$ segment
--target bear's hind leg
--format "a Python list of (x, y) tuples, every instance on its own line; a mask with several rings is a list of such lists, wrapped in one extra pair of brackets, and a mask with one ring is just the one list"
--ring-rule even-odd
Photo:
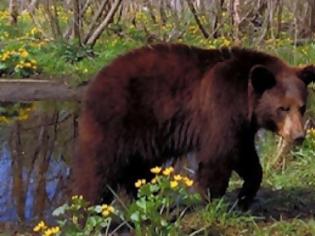
[[(228, 188), (228, 185), (232, 170), (229, 166), (224, 165), (224, 162), (217, 162), (209, 161), (206, 163), (200, 163), (198, 172), (197, 181), (202, 194), (204, 198), (209, 199), (213, 199), (222, 197), (225, 193), (227, 188)], [(204, 192), (206, 191), (210, 191), (210, 196), (208, 196), (208, 192)]]

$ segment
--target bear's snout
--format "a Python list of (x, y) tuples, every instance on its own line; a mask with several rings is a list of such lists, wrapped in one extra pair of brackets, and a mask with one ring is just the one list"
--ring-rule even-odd
[(305, 138), (305, 132), (303, 119), (302, 115), (297, 112), (291, 112), (290, 114), (286, 115), (282, 124), (279, 128), (279, 133), (277, 133), (290, 143), (297, 144), (301, 144)]
[(293, 137), (293, 141), (295, 145), (301, 145), (303, 142), (305, 138), (305, 132), (303, 129), (303, 131), (296, 133)]

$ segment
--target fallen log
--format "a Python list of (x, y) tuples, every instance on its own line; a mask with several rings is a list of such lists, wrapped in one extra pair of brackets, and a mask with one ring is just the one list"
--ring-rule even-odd
[(64, 82), (58, 81), (49, 80), (27, 79), (0, 79), (0, 102), (10, 102), (33, 101), (52, 100), (56, 101), (73, 100), (80, 101), (85, 87), (72, 88)]

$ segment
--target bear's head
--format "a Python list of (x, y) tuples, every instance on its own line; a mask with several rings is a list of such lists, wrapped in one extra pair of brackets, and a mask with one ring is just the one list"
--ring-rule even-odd
[(253, 107), (253, 114), (258, 127), (265, 128), (274, 132), (281, 136), (287, 141), (292, 142), (301, 143), (305, 136), (303, 115), (306, 107), (307, 93), (307, 85), (311, 82), (315, 81), (315, 67), (311, 65), (301, 68), (294, 68), (286, 66), (281, 67), (281, 69), (276, 69), (263, 65), (254, 65), (250, 71), (250, 85), (254, 95), (255, 101)]

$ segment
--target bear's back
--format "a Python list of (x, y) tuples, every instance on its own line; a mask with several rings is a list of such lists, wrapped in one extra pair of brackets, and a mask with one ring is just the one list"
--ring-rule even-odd
[(219, 56), (219, 50), (207, 50), (181, 45), (167, 45), (161, 44), (137, 49), (119, 57), (110, 64), (102, 69), (91, 83), (87, 91), (85, 104), (87, 109), (91, 109), (104, 121), (111, 118), (100, 111), (106, 110), (107, 114), (112, 113), (111, 117), (120, 114), (120, 117), (128, 113), (128, 118), (133, 120), (140, 119), (139, 115), (142, 114), (142, 120), (149, 120), (150, 116), (161, 117), (162, 120), (167, 119), (175, 113), (186, 102), (191, 98), (194, 89), (199, 85), (200, 81), (210, 65), (222, 60)]
[[(203, 49), (177, 44), (158, 44), (137, 49), (119, 57), (110, 64), (102, 69), (91, 83), (86, 94), (85, 107), (91, 111), (99, 122), (106, 123), (115, 117), (118, 122), (132, 123), (137, 127), (143, 125), (143, 121), (151, 123), (162, 122), (169, 119), (179, 112), (184, 113), (191, 113), (190, 108), (198, 106), (198, 104), (188, 105), (201, 101), (203, 96), (202, 88), (211, 80), (211, 76), (203, 76), (217, 65), (229, 65), (228, 73), (223, 80), (229, 81), (235, 77), (238, 81), (237, 74), (248, 74), (248, 68), (254, 63), (262, 63), (269, 62), (274, 58), (266, 54), (251, 50), (234, 48), (230, 49)], [(247, 79), (245, 75), (242, 79), (247, 85)], [(204, 80), (208, 81), (205, 84), (200, 82)], [(194, 102), (191, 103), (193, 96), (195, 96)], [(119, 122), (118, 118), (126, 120)], [(244, 67), (244, 73), (240, 73), (243, 69)], [(219, 90), (220, 93), (225, 91)]]

